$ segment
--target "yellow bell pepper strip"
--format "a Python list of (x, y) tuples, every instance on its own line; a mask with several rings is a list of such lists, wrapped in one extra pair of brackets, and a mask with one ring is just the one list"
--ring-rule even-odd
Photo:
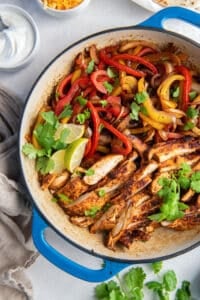
[(183, 88), (182, 99), (182, 103), (181, 108), (182, 106), (183, 111), (186, 111), (188, 107), (189, 101), (189, 94), (191, 89), (192, 81), (192, 77), (189, 69), (182, 65), (176, 68), (177, 71), (181, 73), (184, 77)]
[(180, 81), (184, 80), (184, 76), (176, 74), (172, 75), (169, 76), (169, 77), (165, 79), (159, 87), (157, 91), (157, 93), (160, 99), (161, 103), (163, 109), (174, 108), (176, 108), (177, 104), (175, 101), (170, 100), (170, 88), (172, 84), (176, 81)]
[(41, 113), (47, 111), (47, 107), (45, 105), (44, 108), (43, 106), (39, 112), (38, 116), (34, 125), (34, 127), (32, 131), (32, 134), (31, 139), (32, 143), (36, 149), (41, 149), (41, 147), (33, 133), (37, 126), (43, 122), (44, 121), (42, 117)]
[(158, 130), (160, 130), (164, 128), (164, 124), (159, 123), (155, 121), (141, 113), (139, 113), (139, 117), (145, 122), (150, 125), (154, 128)]
[(135, 90), (137, 86), (137, 79), (135, 77), (131, 76), (124, 76), (120, 81), (120, 82), (122, 89), (123, 90), (125, 90), (129, 93), (133, 92), (134, 88)]
[(76, 69), (72, 74), (71, 80), (71, 84), (73, 84), (76, 79), (80, 78), (82, 71), (81, 69)]
[[(144, 102), (143, 101), (143, 105), (147, 111), (149, 118), (158, 123), (167, 124), (169, 124), (173, 122), (173, 116), (170, 114), (163, 111), (157, 110), (153, 105), (152, 101), (148, 95), (148, 93), (147, 92), (147, 96)], [(144, 92), (146, 91), (145, 82), (144, 78), (141, 78), (138, 83), (138, 92)], [(152, 126), (152, 127), (156, 128), (157, 127)]]

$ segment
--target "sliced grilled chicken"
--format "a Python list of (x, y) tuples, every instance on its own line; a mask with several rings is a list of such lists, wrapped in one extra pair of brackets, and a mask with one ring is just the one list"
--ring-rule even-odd
[(45, 174), (47, 175), (43, 175), (39, 176), (40, 186), (41, 184), (41, 189), (44, 190), (50, 187), (50, 186), (56, 178), (56, 174)]
[(84, 183), (88, 185), (93, 185), (97, 183), (102, 179), (111, 171), (122, 161), (124, 157), (121, 155), (115, 154), (111, 154), (102, 158), (94, 164), (91, 168), (93, 171), (94, 169), (94, 174), (90, 176), (85, 175), (83, 178)]
[(149, 148), (149, 146), (140, 139), (137, 137), (133, 135), (129, 135), (129, 137), (132, 143), (133, 147), (139, 154), (143, 159), (145, 153), (145, 151), (146, 153)]
[(96, 222), (91, 226), (90, 231), (91, 233), (95, 233), (98, 231), (106, 230), (110, 230), (114, 227), (121, 212), (125, 204), (125, 201), (121, 200), (120, 202), (111, 206)]
[(162, 172), (164, 173), (157, 173), (154, 178), (151, 184), (150, 190), (153, 195), (157, 194), (158, 192), (161, 188), (160, 183), (159, 185), (159, 180), (162, 178), (169, 178), (167, 179), (171, 178), (171, 174), (167, 172)]
[(136, 181), (140, 180), (147, 176), (148, 175), (152, 174), (158, 167), (158, 163), (154, 161), (150, 161), (149, 163), (143, 166), (134, 173), (133, 178)]
[(165, 161), (159, 164), (159, 172), (168, 172), (176, 170), (180, 168), (183, 163), (187, 163), (188, 165), (192, 166), (199, 161), (199, 159), (198, 155), (194, 155), (192, 154), (187, 156), (181, 156), (175, 157), (171, 159)]
[(70, 220), (73, 224), (83, 228), (86, 228), (90, 226), (95, 222), (96, 216), (95, 217), (83, 216), (73, 216), (69, 218), (71, 219)]
[(81, 195), (88, 190), (88, 185), (84, 183), (81, 177), (77, 176), (70, 179), (66, 184), (66, 185), (59, 190), (59, 193), (62, 193), (66, 195), (71, 199), (74, 200), (78, 198)]
[(200, 225), (200, 208), (197, 208), (196, 206), (192, 208), (192, 207), (186, 211), (184, 217), (181, 218), (171, 222), (163, 222), (160, 224), (164, 227), (171, 228), (173, 229), (182, 231), (183, 230), (189, 230), (193, 228), (197, 225)]
[(67, 214), (71, 216), (84, 216), (86, 211), (89, 211), (94, 208), (98, 210), (102, 210), (101, 209), (109, 199), (110, 195), (109, 193), (105, 194), (105, 196), (100, 197), (95, 191), (91, 191), (82, 195), (76, 200), (73, 202), (67, 205), (65, 201), (62, 205)]
[(193, 153), (199, 150), (200, 150), (200, 140), (197, 140), (191, 139), (188, 141), (184, 139), (179, 139), (179, 141), (166, 141), (168, 142), (158, 144), (149, 151), (148, 158), (150, 161), (153, 157), (156, 161), (163, 162), (174, 157), (188, 154)]
[(159, 208), (160, 204), (160, 200), (156, 197), (152, 197), (152, 198), (148, 200), (141, 203), (141, 205), (138, 205), (132, 201), (127, 201), (125, 206), (121, 213), (119, 218), (114, 228), (110, 231), (107, 243), (107, 247), (111, 249), (114, 249), (115, 245), (117, 242), (119, 240), (126, 230), (129, 230), (138, 229), (137, 225), (140, 220), (139, 224), (145, 218), (149, 215), (153, 213)]
[(49, 186), (50, 189), (56, 191), (65, 185), (70, 176), (68, 172), (67, 173), (66, 171), (62, 173), (56, 176), (56, 177), (53, 181)]
[(138, 181), (134, 181), (133, 177), (131, 178), (126, 182), (124, 184), (120, 189), (119, 195), (113, 198), (112, 200), (114, 203), (118, 203), (116, 202), (121, 200), (120, 199), (128, 200), (129, 199), (136, 194), (141, 191), (147, 186), (151, 183), (152, 180), (150, 176), (146, 176), (146, 177)]

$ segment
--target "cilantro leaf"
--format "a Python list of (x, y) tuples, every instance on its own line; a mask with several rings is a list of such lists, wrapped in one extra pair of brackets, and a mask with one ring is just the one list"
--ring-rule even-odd
[(191, 189), (197, 193), (200, 193), (200, 171), (197, 171), (193, 173), (191, 177)]
[(28, 159), (36, 159), (38, 157), (44, 156), (45, 154), (45, 150), (43, 149), (36, 149), (31, 143), (27, 143), (25, 144), (24, 144), (22, 148), (22, 152), (27, 156), (30, 158)]
[(65, 106), (63, 110), (58, 117), (59, 120), (65, 118), (70, 117), (72, 114), (73, 113), (72, 106), (68, 104), (68, 105)]
[(178, 86), (176, 87), (174, 89), (173, 88), (171, 93), (173, 98), (177, 98), (180, 94), (180, 87)]
[(115, 71), (110, 67), (107, 68), (107, 73), (110, 78), (114, 78), (118, 76), (117, 75)]
[(54, 161), (51, 159), (47, 157), (39, 157), (36, 162), (36, 170), (40, 172), (43, 175), (48, 174), (54, 167)]
[(134, 102), (132, 102), (130, 106), (131, 110), (130, 117), (132, 120), (136, 120), (137, 122), (138, 118), (138, 114), (140, 110), (140, 106), (136, 103)]
[(100, 103), (102, 106), (103, 107), (107, 106), (108, 103), (107, 100), (100, 100)]
[(182, 287), (178, 289), (176, 293), (176, 297), (175, 300), (191, 300), (190, 282), (186, 281), (183, 281), (181, 286)]
[(33, 133), (41, 147), (47, 150), (51, 149), (52, 148), (55, 141), (54, 136), (56, 129), (55, 127), (48, 123), (44, 123), (46, 124), (38, 124), (38, 125), (34, 131)]
[(162, 268), (163, 264), (162, 261), (157, 261), (159, 262), (153, 262), (152, 264), (152, 268), (155, 274), (159, 273)]
[(136, 93), (135, 97), (134, 97), (136, 102), (139, 104), (144, 103), (147, 99), (148, 97), (148, 93), (145, 91), (140, 92)]
[(164, 287), (166, 291), (171, 291), (175, 290), (177, 283), (177, 278), (175, 272), (172, 270), (170, 270), (166, 272), (163, 277), (163, 287)]
[(163, 284), (157, 281), (149, 281), (151, 282), (147, 282), (146, 285), (148, 288), (149, 289), (154, 291), (155, 292), (161, 291), (163, 287), (162, 285)]
[(57, 127), (58, 123), (58, 119), (54, 113), (53, 111), (50, 111), (46, 112), (42, 112), (41, 114), (42, 118), (46, 121), (46, 123), (54, 127)]
[(80, 124), (84, 124), (86, 120), (90, 118), (90, 111), (87, 109), (86, 109), (83, 111), (84, 112), (77, 115), (77, 120)]
[(81, 106), (85, 106), (87, 103), (87, 99), (86, 99), (80, 95), (81, 96), (79, 96), (75, 99), (79, 102)]
[(67, 203), (71, 203), (74, 201), (71, 199), (66, 195), (62, 193), (58, 193), (57, 195), (59, 198), (60, 199), (65, 202)]
[(113, 86), (108, 82), (106, 80), (103, 84), (103, 85), (106, 89), (108, 93), (111, 93), (113, 90)]
[(192, 129), (196, 126), (195, 125), (193, 122), (187, 121), (189, 122), (186, 122), (183, 128), (184, 131), (187, 131)]
[(89, 209), (84, 211), (85, 216), (94, 217), (95, 217), (97, 213), (100, 209), (98, 206), (94, 206)]
[(146, 275), (141, 267), (137, 267), (129, 270), (129, 272), (125, 274), (123, 279), (124, 285), (124, 289), (128, 297), (130, 294), (132, 297), (132, 299), (136, 299), (138, 300), (143, 299), (143, 292), (142, 290), (144, 285), (144, 281), (146, 277)]
[(192, 107), (188, 107), (187, 111), (186, 112), (187, 117), (192, 119), (198, 116), (199, 115), (199, 111), (196, 109)]
[(121, 291), (119, 286), (118, 285), (115, 281), (112, 280), (106, 283), (102, 283), (96, 286), (95, 291), (95, 295), (97, 299), (102, 300), (115, 300), (113, 299), (120, 300), (126, 300), (126, 299), (123, 295)]
[(88, 64), (86, 71), (87, 74), (91, 74), (93, 72), (95, 65), (95, 64), (94, 60), (90, 60), (90, 62)]
[(85, 175), (87, 176), (91, 176), (94, 175), (95, 172), (94, 169), (90, 168), (89, 169), (85, 171)]
[(98, 189), (98, 196), (101, 197), (105, 196), (106, 193), (104, 189), (100, 189), (99, 191)]
[(197, 96), (197, 92), (195, 91), (191, 91), (189, 94), (190, 101), (193, 101)]

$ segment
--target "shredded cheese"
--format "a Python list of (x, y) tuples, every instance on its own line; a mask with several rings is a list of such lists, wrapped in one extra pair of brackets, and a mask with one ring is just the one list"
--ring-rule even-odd
[(74, 8), (74, 7), (79, 5), (83, 0), (42, 0), (44, 4), (44, 6), (51, 8), (60, 10), (64, 10)]

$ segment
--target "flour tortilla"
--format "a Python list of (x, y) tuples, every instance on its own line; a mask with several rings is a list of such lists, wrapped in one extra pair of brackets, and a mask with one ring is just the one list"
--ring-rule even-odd
[(200, 11), (200, 0), (154, 0), (154, 2), (163, 6), (184, 6), (190, 8), (195, 9)]

